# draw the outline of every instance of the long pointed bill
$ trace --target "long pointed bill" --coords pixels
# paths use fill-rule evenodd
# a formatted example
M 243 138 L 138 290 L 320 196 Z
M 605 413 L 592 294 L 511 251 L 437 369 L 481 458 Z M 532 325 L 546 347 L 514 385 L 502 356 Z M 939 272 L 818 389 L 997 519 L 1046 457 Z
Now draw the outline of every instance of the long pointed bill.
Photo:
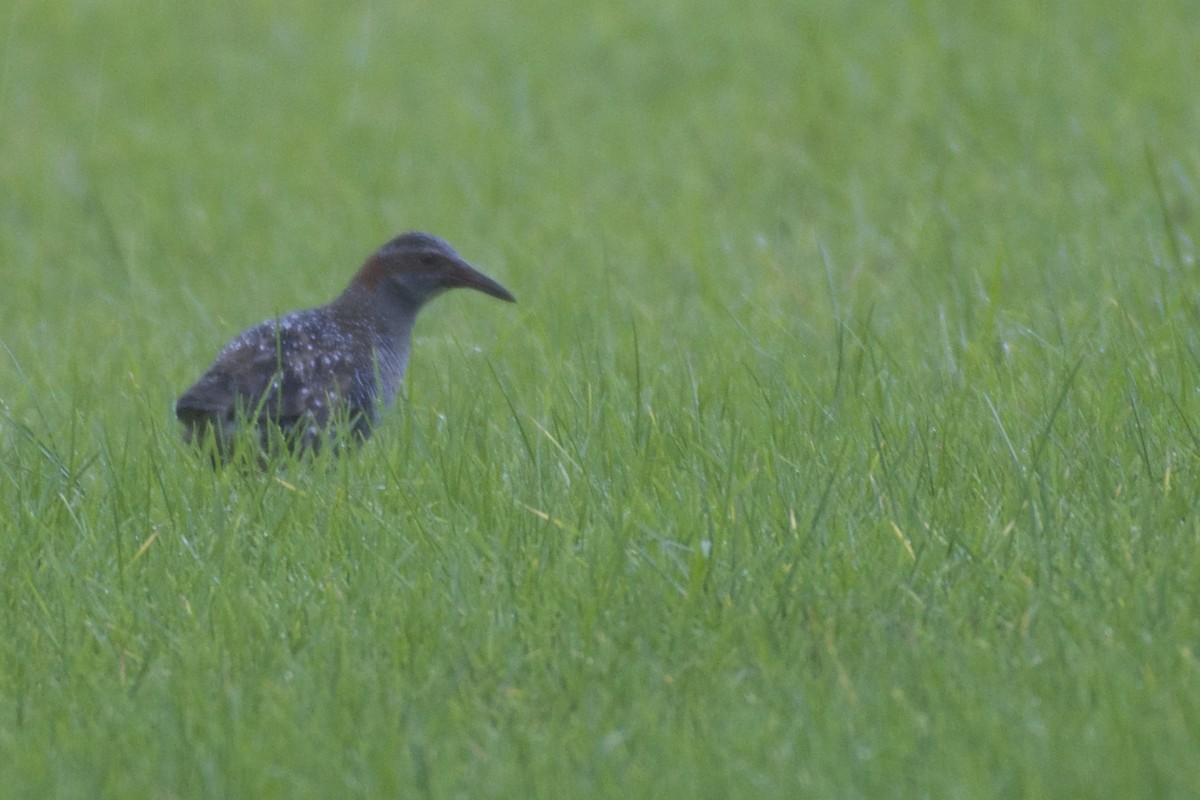
M 464 261 L 458 261 L 456 264 L 457 268 L 452 275 L 451 282 L 454 287 L 471 288 L 505 301 L 516 303 L 515 297 L 499 283 L 475 269 Z

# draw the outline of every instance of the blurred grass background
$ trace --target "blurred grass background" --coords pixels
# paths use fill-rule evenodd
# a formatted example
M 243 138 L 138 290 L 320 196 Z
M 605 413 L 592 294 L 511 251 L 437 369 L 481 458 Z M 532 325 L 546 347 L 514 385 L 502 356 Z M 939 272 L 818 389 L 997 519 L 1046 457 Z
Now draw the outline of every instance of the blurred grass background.
M 1200 14 L 1194 4 L 884 3 L 348 4 L 338 11 L 255 2 L 184 7 L 144 2 L 17 2 L 0 12 L 0 376 L 3 527 L 0 544 L 0 794 L 11 796 L 1189 796 L 1200 792 L 1197 468 L 1200 455 L 1196 263 Z M 330 300 L 373 248 L 406 228 L 436 231 L 518 296 L 516 309 L 452 294 L 422 315 L 406 399 L 361 453 L 262 476 L 214 473 L 178 443 L 170 404 L 232 334 L 271 314 Z

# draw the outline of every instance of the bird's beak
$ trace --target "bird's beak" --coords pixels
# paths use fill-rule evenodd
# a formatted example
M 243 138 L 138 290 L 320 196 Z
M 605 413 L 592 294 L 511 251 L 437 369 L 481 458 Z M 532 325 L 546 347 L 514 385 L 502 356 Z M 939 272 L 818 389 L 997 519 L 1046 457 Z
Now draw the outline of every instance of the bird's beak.
M 485 275 L 464 261 L 459 261 L 451 277 L 453 287 L 471 288 L 505 301 L 516 303 L 515 297 L 498 282 Z

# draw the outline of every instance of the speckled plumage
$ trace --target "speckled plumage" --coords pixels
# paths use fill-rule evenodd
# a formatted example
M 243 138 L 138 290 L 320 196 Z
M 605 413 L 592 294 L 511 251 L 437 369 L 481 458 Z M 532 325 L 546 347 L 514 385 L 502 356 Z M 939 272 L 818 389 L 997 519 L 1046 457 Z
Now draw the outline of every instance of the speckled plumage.
M 272 427 L 277 426 L 287 441 L 304 449 L 318 446 L 333 421 L 344 422 L 358 439 L 366 439 L 379 420 L 380 408 L 391 404 L 401 385 L 408 361 L 413 323 L 421 306 L 443 291 L 457 287 L 473 288 L 512 303 L 515 299 L 505 288 L 468 265 L 446 242 L 428 233 L 407 233 L 386 244 L 368 259 L 341 295 L 328 305 L 287 314 L 247 329 L 226 345 L 203 376 L 178 399 L 176 413 L 190 441 L 212 433 L 222 454 L 241 423 L 254 424 L 265 447 L 270 441 Z

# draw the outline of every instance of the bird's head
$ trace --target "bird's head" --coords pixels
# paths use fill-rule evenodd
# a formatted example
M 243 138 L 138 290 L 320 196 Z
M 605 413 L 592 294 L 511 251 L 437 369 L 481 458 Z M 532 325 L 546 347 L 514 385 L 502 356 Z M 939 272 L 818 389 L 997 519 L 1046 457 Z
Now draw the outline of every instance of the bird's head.
M 350 283 L 350 290 L 364 290 L 372 294 L 380 293 L 394 297 L 414 311 L 443 291 L 455 288 L 471 288 L 509 302 L 515 302 L 513 295 L 500 284 L 471 266 L 444 240 L 428 233 L 410 232 L 397 237 L 380 248 L 369 258 Z

